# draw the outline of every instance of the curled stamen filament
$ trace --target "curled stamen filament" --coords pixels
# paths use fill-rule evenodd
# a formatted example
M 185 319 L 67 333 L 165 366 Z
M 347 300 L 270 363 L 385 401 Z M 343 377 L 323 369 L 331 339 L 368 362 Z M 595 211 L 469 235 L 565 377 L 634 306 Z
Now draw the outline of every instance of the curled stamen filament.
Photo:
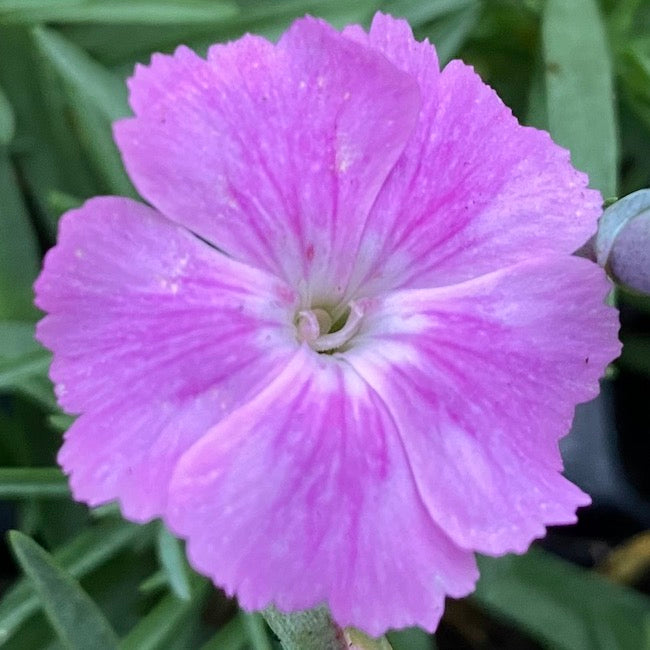
M 299 311 L 296 325 L 299 340 L 307 342 L 316 352 L 328 352 L 342 347 L 357 333 L 360 328 L 363 312 L 353 300 L 349 305 L 349 314 L 343 327 L 335 332 L 329 332 L 332 326 L 332 318 L 325 310 L 318 308 Z

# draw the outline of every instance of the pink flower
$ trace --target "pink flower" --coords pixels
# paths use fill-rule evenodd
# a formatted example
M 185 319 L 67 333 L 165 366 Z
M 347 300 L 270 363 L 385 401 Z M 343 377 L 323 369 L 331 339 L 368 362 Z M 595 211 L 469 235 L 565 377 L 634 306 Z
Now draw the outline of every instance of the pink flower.
M 171 56 L 157 55 L 129 81 L 134 117 L 115 124 L 115 135 L 132 181 L 152 207 L 119 197 L 96 198 L 62 218 L 58 245 L 48 255 L 36 288 L 38 305 L 49 314 L 39 324 L 38 338 L 55 353 L 51 371 L 63 409 L 81 415 L 67 433 L 59 458 L 76 498 L 93 506 L 118 498 L 126 518 L 143 522 L 159 515 L 187 542 L 190 562 L 250 608 L 304 609 L 325 601 L 340 625 L 354 625 L 374 634 L 413 623 L 433 631 L 441 615 L 445 597 L 469 594 L 478 576 L 473 552 L 495 555 L 522 551 L 551 524 L 571 523 L 588 497 L 562 477 L 558 441 L 569 429 L 575 405 L 597 395 L 599 375 L 619 351 L 616 313 L 603 302 L 610 286 L 600 267 L 570 254 L 593 233 L 602 200 L 545 132 L 523 127 L 469 66 L 455 60 L 440 71 L 433 46 L 415 41 L 406 23 L 378 13 L 369 34 L 354 25 L 340 34 L 319 19 L 299 19 L 275 45 L 254 35 L 210 49 L 206 61 L 182 46 Z

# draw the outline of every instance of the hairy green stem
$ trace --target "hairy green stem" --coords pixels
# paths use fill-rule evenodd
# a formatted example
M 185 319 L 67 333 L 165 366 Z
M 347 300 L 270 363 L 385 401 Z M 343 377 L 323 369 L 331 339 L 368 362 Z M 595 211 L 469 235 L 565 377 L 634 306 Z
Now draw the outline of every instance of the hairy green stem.
M 344 631 L 334 622 L 325 606 L 300 612 L 284 613 L 273 607 L 270 607 L 261 612 L 271 628 L 281 641 L 284 650 L 348 650 L 349 646 L 345 638 Z

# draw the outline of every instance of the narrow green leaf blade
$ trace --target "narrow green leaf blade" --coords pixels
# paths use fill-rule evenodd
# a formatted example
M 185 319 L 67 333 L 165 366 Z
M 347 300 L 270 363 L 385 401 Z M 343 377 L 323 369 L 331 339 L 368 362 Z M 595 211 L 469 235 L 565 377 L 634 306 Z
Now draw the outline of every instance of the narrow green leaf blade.
M 589 174 L 591 186 L 600 190 L 605 197 L 617 195 L 618 139 L 614 103 L 613 78 L 608 45 L 602 20 L 595 0 L 548 0 L 543 16 L 542 32 L 549 127 L 552 135 L 557 142 L 571 151 L 574 165 Z
M 419 628 L 407 628 L 405 629 L 389 632 L 387 635 L 389 641 L 393 647 L 393 650 L 434 650 L 435 646 L 435 641 L 431 635 Z
M 252 613 L 242 612 L 243 621 L 245 626 L 251 647 L 255 650 L 272 650 L 271 643 L 267 631 L 266 624 L 262 615 L 256 612 Z
M 642 40 L 636 39 L 625 45 L 620 53 L 618 63 L 622 83 L 623 97 L 630 107 L 647 128 L 650 129 L 650 47 Z
M 40 350 L 36 352 L 27 354 L 16 359 L 0 361 L 0 390 L 10 390 L 20 387 L 22 382 L 31 377 L 38 375 L 45 375 L 50 365 L 50 356 L 48 352 L 44 350 Z
M 180 543 L 166 528 L 164 524 L 160 523 L 157 540 L 158 556 L 163 567 L 169 584 L 176 596 L 182 600 L 189 600 L 191 597 L 190 574 L 186 559 Z
M 82 49 L 55 31 L 39 27 L 34 29 L 32 34 L 36 47 L 62 80 L 69 107 L 75 116 L 75 126 L 81 142 L 98 172 L 105 182 L 107 191 L 117 194 L 138 197 L 124 170 L 119 153 L 113 141 L 111 127 L 113 121 L 129 114 L 126 85 L 123 80 L 95 61 Z
M 15 111 L 16 121 L 16 135 L 13 142 L 14 148 L 12 159 L 25 190 L 33 202 L 32 215 L 48 240 L 53 242 L 56 237 L 58 216 L 53 214 L 47 204 L 47 197 L 54 190 L 82 197 L 92 196 L 98 193 L 87 161 L 82 160 L 79 144 L 72 135 L 70 125 L 70 114 L 62 105 L 60 89 L 52 82 L 52 73 L 44 74 L 46 67 L 36 51 L 32 37 L 25 29 L 0 26 L 0 82 Z M 16 246 L 8 252 L 14 256 L 21 248 Z M 22 314 L 15 312 L 11 318 L 26 318 Z M 0 172 L 0 184 L 8 177 Z M 0 251 L 0 263 L 7 255 Z M 6 238 L 0 236 L 0 248 Z M 9 218 L 18 211 L 8 211 Z M 28 220 L 21 219 L 22 223 L 30 224 Z
M 34 324 L 30 322 L 15 320 L 0 320 L 0 362 L 5 360 L 14 359 L 39 351 L 41 347 L 34 337 Z
M 0 499 L 50 498 L 64 498 L 70 496 L 66 477 L 58 468 L 22 468 L 0 468 Z
M 468 6 L 477 4 L 477 0 L 429 0 L 427 3 L 420 0 L 385 0 L 381 5 L 382 11 L 396 17 L 402 17 L 406 19 L 412 27 L 417 27 L 421 25 L 437 19 L 446 14 L 458 11 Z
M 0 87 L 0 146 L 6 145 L 10 143 L 14 136 L 15 130 L 15 119 L 13 109 L 8 99 L 2 89 Z
M 61 640 L 67 647 L 80 650 L 91 648 L 99 648 L 106 650 L 117 649 L 118 645 L 117 637 L 96 605 L 77 583 L 57 565 L 52 557 L 30 538 L 17 531 L 10 531 L 9 538 L 12 548 L 22 568 L 31 579 L 40 598 L 46 614 Z
M 49 356 L 34 338 L 34 323 L 14 320 L 0 320 L 0 378 L 4 374 L 5 382 L 2 389 L 21 392 L 40 404 L 48 411 L 56 411 L 57 407 L 51 383 L 45 373 L 49 360 Z M 26 460 L 20 464 L 30 465 L 30 461 Z M 42 366 L 39 359 L 44 359 Z
M 645 634 L 650 624 L 650 599 L 607 580 L 591 572 L 581 569 L 533 547 L 526 555 L 497 558 L 479 558 L 481 578 L 473 598 L 490 611 L 515 623 L 541 642 L 559 650 L 593 650 L 597 648 L 644 648 L 647 641 Z
M 526 124 L 540 129 L 549 130 L 548 119 L 547 102 L 545 82 L 545 75 L 541 64 L 537 64 L 534 70 L 533 74 L 528 92 L 528 102 L 527 111 L 525 119 Z
M 55 560 L 72 578 L 80 579 L 89 574 L 137 539 L 146 539 L 150 529 L 121 521 L 104 521 L 84 531 L 53 554 Z M 21 626 L 26 621 L 40 609 L 41 603 L 34 591 L 33 585 L 26 577 L 16 583 L 3 597 L 0 603 L 0 641 L 10 638 Z
M 84 0 L 43 0 L 27 3 L 23 0 L 4 0 L 0 5 L 0 23 L 13 24 L 31 24 L 43 22 L 76 23 L 173 24 L 218 23 L 239 13 L 236 4 L 221 1 L 217 2 L 175 2 L 156 0 L 137 0 L 130 2 L 115 0 L 103 0 L 92 2 Z
M 108 120 L 114 120 L 129 114 L 127 99 L 127 90 L 123 81 L 91 58 L 80 48 L 66 39 L 54 30 L 42 28 L 36 28 L 32 31 L 35 44 L 41 52 L 52 64 L 62 79 L 78 92 L 84 95 Z
M 20 189 L 13 165 L 5 148 L 0 145 L 0 318 L 36 318 L 37 312 L 33 305 L 32 285 L 39 270 L 39 256 L 35 232 Z
M 199 650 L 241 650 L 247 646 L 248 638 L 244 621 L 244 615 L 241 611 L 227 623 L 208 641 Z
M 188 619 L 196 614 L 209 590 L 209 585 L 208 581 L 198 576 L 194 576 L 191 587 L 192 597 L 187 600 L 182 600 L 171 594 L 163 598 L 154 608 L 127 636 L 120 645 L 120 650 L 163 650 L 169 646 L 170 639 L 174 638 L 181 626 L 185 625 Z
M 470 3 L 459 3 L 459 10 L 442 16 L 437 20 L 421 29 L 420 33 L 428 38 L 435 45 L 440 63 L 444 65 L 456 55 L 476 25 L 480 16 L 481 7 L 479 3 L 475 1 Z
M 129 74 L 136 62 L 148 61 L 152 51 L 170 52 L 181 42 L 200 52 L 216 42 L 222 42 L 237 39 L 247 32 L 258 34 L 274 40 L 287 29 L 292 20 L 307 13 L 324 18 L 339 27 L 352 22 L 367 24 L 379 6 L 379 0 L 284 0 L 273 2 L 259 2 L 255 0 L 237 0 L 241 6 L 237 14 L 222 21 L 159 24 L 151 23 L 136 25 L 101 23 L 60 24 L 59 28 L 68 38 L 81 46 L 98 60 L 107 65 L 118 65 Z

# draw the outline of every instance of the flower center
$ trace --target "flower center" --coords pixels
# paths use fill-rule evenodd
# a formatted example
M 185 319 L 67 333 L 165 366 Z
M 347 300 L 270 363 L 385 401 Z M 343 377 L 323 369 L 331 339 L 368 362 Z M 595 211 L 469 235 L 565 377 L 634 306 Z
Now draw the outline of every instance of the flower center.
M 327 309 L 318 307 L 298 312 L 295 323 L 298 341 L 308 343 L 316 352 L 325 353 L 339 351 L 353 338 L 360 328 L 363 313 L 360 307 L 352 300 L 341 317 L 335 320 Z

